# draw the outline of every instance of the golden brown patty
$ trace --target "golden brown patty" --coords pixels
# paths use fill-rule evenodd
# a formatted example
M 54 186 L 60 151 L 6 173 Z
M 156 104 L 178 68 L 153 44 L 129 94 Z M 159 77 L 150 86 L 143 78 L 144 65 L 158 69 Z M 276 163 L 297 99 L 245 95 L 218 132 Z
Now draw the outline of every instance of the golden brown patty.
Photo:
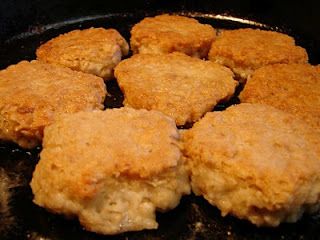
M 297 120 L 294 116 L 267 105 L 251 104 L 241 104 L 229 108 L 225 111 L 207 113 L 205 117 L 195 124 L 192 129 L 184 133 L 183 138 L 185 142 L 184 153 L 188 160 L 188 164 L 191 170 L 191 182 L 193 191 L 198 195 L 202 195 L 213 205 L 218 207 L 223 215 L 232 214 L 242 219 L 246 219 L 259 226 L 276 226 L 283 222 L 293 222 L 300 218 L 304 212 L 312 212 L 318 210 L 320 206 L 320 154 L 318 144 L 320 135 L 302 121 Z
M 172 53 L 164 55 L 138 54 L 121 62 L 115 69 L 115 75 L 120 87 L 124 93 L 125 97 L 124 104 L 141 110 L 141 108 L 158 110 L 170 116 L 176 120 L 177 125 L 183 125 L 188 122 L 193 122 L 198 120 L 205 113 L 212 110 L 215 105 L 221 100 L 228 99 L 234 93 L 237 82 L 233 80 L 233 75 L 230 70 L 222 66 L 209 61 L 205 61 L 179 53 Z
M 53 124 L 45 129 L 43 148 L 39 162 L 33 175 L 31 185 L 34 195 L 35 203 L 52 211 L 70 216 L 77 216 L 84 227 L 88 230 L 105 234 L 115 234 L 128 231 L 136 231 L 144 229 L 155 229 L 158 225 L 155 218 L 155 210 L 166 211 L 177 206 L 182 195 L 190 193 L 189 179 L 182 163 L 181 153 L 178 146 L 179 136 L 174 121 L 160 112 L 143 110 L 136 110 L 129 108 L 102 111 L 86 112 L 78 113 L 60 118 Z
M 15 65 L 9 66 L 7 69 L 0 71 L 0 139 L 5 140 L 13 141 L 25 148 L 31 148 L 41 143 L 43 132 L 43 128 L 51 123 L 58 114 L 65 113 L 71 113 L 86 110 L 102 109 L 106 91 L 104 83 L 102 79 L 92 75 L 74 71 L 60 66 L 34 61 L 31 62 L 23 61 Z
M 308 59 L 306 51 L 301 47 L 295 45 L 295 40 L 290 36 L 277 32 L 254 29 L 239 29 L 235 30 L 229 30 L 223 31 L 212 45 L 209 54 L 209 60 L 222 64 L 230 68 L 238 75 L 245 80 L 254 70 L 267 65 L 279 63 L 307 63 Z
M 320 129 L 320 72 L 314 66 L 305 64 L 278 64 L 261 68 L 254 72 L 252 76 L 248 80 L 244 89 L 240 95 L 241 102 L 261 103 L 270 105 L 293 114 L 303 119 L 313 126 L 316 129 Z
M 176 52 L 174 51 L 182 52 L 188 55 L 201 58 L 207 57 L 211 44 L 214 39 L 216 34 L 214 29 L 209 25 L 205 24 L 201 24 L 195 19 L 182 16 L 177 16 L 165 14 L 153 17 L 147 17 L 133 27 L 131 33 L 130 45 L 134 54 L 142 53 L 158 54 Z
M 75 30 L 61 35 L 52 39 L 39 47 L 36 53 L 37 59 L 45 62 L 54 63 L 68 67 L 74 70 L 81 71 L 87 73 L 93 74 L 108 80 L 113 77 L 113 68 L 121 61 L 121 57 L 128 54 L 128 45 L 125 39 L 114 29 L 90 28 L 91 29 L 79 30 Z

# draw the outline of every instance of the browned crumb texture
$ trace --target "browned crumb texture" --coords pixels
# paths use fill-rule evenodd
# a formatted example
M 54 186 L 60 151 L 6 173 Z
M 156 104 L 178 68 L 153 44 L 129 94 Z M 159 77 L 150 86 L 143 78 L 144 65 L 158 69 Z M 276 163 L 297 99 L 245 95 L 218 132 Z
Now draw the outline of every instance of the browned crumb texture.
M 37 61 L 23 61 L 4 70 L 0 71 L 0 139 L 5 140 L 13 141 L 26 148 L 32 148 L 41 143 L 44 127 L 50 124 L 56 116 L 62 113 L 71 113 L 85 110 L 102 109 L 106 91 L 104 83 L 101 78 L 91 75 L 73 71 L 67 68 L 62 67 Z
M 92 159 L 92 155 L 100 160 L 92 160 L 86 170 L 94 171 L 103 160 L 105 163 L 103 172 L 111 176 L 125 175 L 141 178 L 151 177 L 160 173 L 165 170 L 175 167 L 180 159 L 180 153 L 177 142 L 180 138 L 173 120 L 161 113 L 156 111 L 138 110 L 127 108 L 109 109 L 105 111 L 83 112 L 77 114 L 65 115 L 60 118 L 50 127 L 46 128 L 45 132 L 46 136 L 43 145 L 45 151 L 42 152 L 43 158 L 56 149 L 60 151 L 52 155 L 54 162 L 56 158 L 63 162 L 69 159 L 74 151 L 83 151 L 83 154 L 78 161 L 85 161 L 85 159 Z M 78 184 L 74 174 L 70 176 L 76 185 L 77 183 L 81 189 L 81 183 Z M 78 162 L 65 162 L 69 165 L 78 164 Z M 62 154 L 58 158 L 57 154 Z
M 159 110 L 176 120 L 177 125 L 183 125 L 188 122 L 195 122 L 205 113 L 212 110 L 219 101 L 227 99 L 233 95 L 238 82 L 234 81 L 232 72 L 228 69 L 220 65 L 211 62 L 193 58 L 181 53 L 174 53 L 163 55 L 138 54 L 121 62 L 115 69 L 115 75 L 120 87 L 124 93 L 125 97 L 124 104 L 138 109 L 142 108 Z
M 113 77 L 113 69 L 121 60 L 122 56 L 127 55 L 129 48 L 128 44 L 124 38 L 115 29 L 93 28 L 82 30 L 75 30 L 61 35 L 52 39 L 39 47 L 36 53 L 38 60 L 65 66 L 75 70 L 93 74 L 108 80 Z
M 131 37 L 130 42 L 132 50 L 134 54 L 141 53 L 148 53 L 152 54 L 169 53 L 177 51 L 182 52 L 188 55 L 203 58 L 207 57 L 212 42 L 215 39 L 216 33 L 212 26 L 200 23 L 195 19 L 182 16 L 178 16 L 165 14 L 153 17 L 147 17 L 133 27 L 131 31 Z
M 263 66 L 279 63 L 307 63 L 308 57 L 306 50 L 301 47 L 295 45 L 295 40 L 290 36 L 278 32 L 254 29 L 239 29 L 235 30 L 229 30 L 223 31 L 212 45 L 209 54 L 209 59 L 213 61 L 224 65 L 231 68 L 234 72 L 244 78 L 246 78 L 256 69 Z
M 191 182 L 193 191 L 198 195 L 202 195 L 213 205 L 217 206 L 221 210 L 222 215 L 231 214 L 243 219 L 247 219 L 258 226 L 278 226 L 282 221 L 291 222 L 297 221 L 304 212 L 312 212 L 318 210 L 320 206 L 320 152 L 318 147 L 319 133 L 315 132 L 302 121 L 298 120 L 294 116 L 267 105 L 253 104 L 241 104 L 229 108 L 225 111 L 209 113 L 189 130 L 183 134 L 184 146 L 184 153 L 188 160 L 188 165 L 191 171 Z
M 174 121 L 160 112 L 125 108 L 102 111 L 84 112 L 63 116 L 50 126 L 46 128 L 40 160 L 33 175 L 31 185 L 35 198 L 35 203 L 52 211 L 70 216 L 74 215 L 78 217 L 82 225 L 88 230 L 105 234 L 115 234 L 127 231 L 136 231 L 144 229 L 155 229 L 158 225 L 155 218 L 155 210 L 166 211 L 178 205 L 181 195 L 190 193 L 190 189 L 188 176 L 182 164 L 181 153 L 178 145 L 179 137 Z
M 254 72 L 252 76 L 248 80 L 246 85 L 240 96 L 241 102 L 258 103 L 267 104 L 293 114 L 303 119 L 316 129 L 320 129 L 320 73 L 315 66 L 304 64 L 278 64 L 276 65 L 268 66 L 261 68 Z

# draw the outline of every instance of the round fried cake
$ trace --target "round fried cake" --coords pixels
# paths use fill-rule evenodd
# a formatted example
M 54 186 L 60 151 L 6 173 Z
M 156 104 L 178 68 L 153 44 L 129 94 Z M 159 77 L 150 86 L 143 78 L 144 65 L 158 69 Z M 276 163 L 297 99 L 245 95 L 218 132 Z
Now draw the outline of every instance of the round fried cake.
M 0 140 L 13 141 L 25 148 L 32 148 L 40 144 L 42 139 L 44 127 L 52 123 L 55 117 L 63 113 L 71 113 L 81 111 L 88 111 L 96 109 L 103 109 L 103 103 L 106 93 L 105 85 L 102 79 L 92 75 L 74 71 L 71 69 L 37 61 L 23 61 L 15 65 L 10 66 L 6 69 L 0 71 Z
M 320 129 L 320 73 L 315 66 L 304 64 L 276 64 L 258 69 L 248 80 L 244 89 L 240 95 L 241 102 L 260 103 L 270 105 L 295 115 L 303 119 L 316 129 Z
M 255 29 L 239 29 L 235 30 L 227 30 L 223 31 L 212 45 L 209 54 L 209 59 L 215 62 L 226 66 L 232 69 L 236 75 L 240 77 L 243 82 L 253 71 L 263 66 L 279 63 L 307 63 L 308 57 L 306 50 L 303 48 L 295 45 L 295 40 L 291 37 L 285 34 L 277 32 Z
M 140 54 L 134 55 L 130 58 L 123 61 L 115 68 L 115 75 L 120 87 L 124 94 L 125 98 L 124 104 L 138 109 L 142 108 L 159 110 L 176 120 L 177 125 L 183 125 L 188 122 L 195 122 L 204 114 L 212 109 L 219 101 L 226 100 L 232 96 L 238 83 L 233 78 L 232 72 L 227 68 L 217 64 L 191 57 L 181 53 L 172 53 L 163 55 Z
M 61 35 L 41 45 L 36 51 L 37 59 L 45 62 L 58 64 L 79 71 L 96 75 L 105 79 L 106 80 L 113 78 L 113 72 L 114 68 L 121 60 L 122 56 L 127 55 L 129 47 L 125 39 L 115 29 L 93 28 L 82 30 L 75 30 Z
M 212 42 L 215 39 L 216 33 L 212 26 L 200 23 L 195 19 L 182 16 L 164 14 L 153 17 L 147 17 L 132 27 L 131 34 L 130 44 L 134 54 L 140 53 L 147 54 L 162 54 L 174 52 L 181 52 L 191 56 L 202 58 L 207 57 Z
M 53 124 L 45 129 L 43 149 L 40 155 L 40 160 L 36 167 L 31 184 L 35 203 L 53 212 L 78 217 L 81 223 L 87 230 L 105 234 L 115 234 L 128 231 L 136 231 L 144 229 L 156 229 L 158 225 L 155 218 L 155 211 L 167 211 L 177 206 L 182 195 L 190 193 L 189 179 L 183 164 L 180 149 L 178 143 L 180 137 L 173 120 L 158 111 L 136 110 L 129 108 L 122 108 L 103 111 L 85 112 L 69 115 L 59 119 Z
M 245 103 L 233 106 L 222 112 L 211 112 L 183 134 L 184 146 L 184 151 L 191 173 L 191 179 L 192 189 L 195 194 L 204 196 L 210 203 L 220 209 L 223 216 L 230 214 L 242 219 L 246 219 L 258 226 L 276 226 L 283 222 L 296 222 L 304 212 L 310 213 L 318 210 L 320 206 L 320 153 L 318 144 L 320 136 L 318 132 L 314 132 L 308 125 L 289 114 L 270 106 L 265 105 Z

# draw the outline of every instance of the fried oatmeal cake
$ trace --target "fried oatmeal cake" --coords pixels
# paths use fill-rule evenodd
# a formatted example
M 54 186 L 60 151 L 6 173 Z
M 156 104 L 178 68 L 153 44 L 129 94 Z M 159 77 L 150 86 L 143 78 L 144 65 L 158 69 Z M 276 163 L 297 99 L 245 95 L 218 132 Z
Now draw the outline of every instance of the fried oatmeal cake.
M 45 62 L 58 64 L 79 71 L 96 75 L 106 80 L 113 78 L 113 71 L 115 66 L 120 62 L 122 57 L 128 54 L 129 47 L 125 39 L 121 36 L 119 32 L 114 29 L 93 28 L 82 30 L 75 30 L 58 36 L 41 45 L 36 51 L 37 59 Z
M 83 112 L 70 115 L 60 118 L 53 124 L 45 129 L 43 149 L 40 155 L 40 160 L 34 172 L 31 184 L 35 203 L 53 212 L 78 217 L 81 223 L 87 230 L 104 234 L 116 234 L 128 231 L 136 231 L 144 229 L 156 229 L 158 225 L 155 218 L 155 211 L 165 211 L 175 208 L 178 204 L 182 195 L 190 193 L 189 179 L 183 163 L 179 145 L 179 134 L 172 119 L 157 111 L 137 110 L 129 108 L 122 108 L 103 111 Z
M 115 76 L 125 97 L 124 105 L 139 109 L 154 109 L 162 112 L 175 119 L 177 125 L 181 125 L 194 122 L 201 118 L 206 112 L 211 111 L 218 102 L 229 99 L 234 93 L 237 83 L 233 78 L 233 73 L 227 68 L 217 64 L 191 57 L 181 53 L 173 53 L 169 54 L 158 55 L 148 54 L 137 54 L 128 59 L 122 61 L 115 69 Z
M 214 40 L 216 35 L 215 29 L 211 26 L 207 24 L 201 24 L 195 19 L 183 16 L 163 14 L 153 17 L 147 17 L 132 27 L 131 34 L 130 44 L 134 54 L 140 53 L 147 54 L 162 54 L 174 52 L 181 52 L 194 57 L 205 58 L 207 57 L 211 44 Z
M 184 154 L 191 172 L 191 183 L 193 192 L 197 195 L 201 195 L 210 203 L 220 209 L 223 216 L 230 214 L 242 219 L 246 219 L 257 226 L 276 226 L 283 222 L 295 222 L 305 213 L 311 213 L 320 209 L 320 167 L 319 134 L 306 124 L 290 114 L 266 105 L 244 103 L 233 106 L 222 112 L 210 112 L 190 129 L 183 133 L 184 147 Z
M 32 148 L 40 144 L 43 136 L 43 131 L 44 127 L 52 123 L 56 116 L 62 113 L 71 113 L 81 111 L 88 111 L 96 109 L 103 109 L 103 103 L 106 93 L 106 88 L 103 79 L 92 75 L 74 71 L 68 68 L 42 62 L 34 60 L 30 62 L 24 61 L 0 71 L 0 139 L 15 142 L 23 148 Z
M 320 130 L 320 71 L 316 68 L 318 67 L 307 64 L 277 64 L 261 68 L 254 72 L 252 76 L 248 80 L 244 89 L 239 96 L 241 102 L 260 103 L 270 105 L 293 114 L 309 123 L 313 127 Z
M 308 56 L 306 50 L 303 48 L 295 45 L 295 40 L 291 37 L 285 34 L 278 32 L 247 28 L 245 29 L 227 30 L 223 31 L 212 45 L 209 54 L 209 59 L 214 62 L 224 65 L 232 69 L 235 74 L 240 77 L 240 81 L 245 81 L 252 72 L 257 69 L 264 66 L 279 63 L 308 63 Z

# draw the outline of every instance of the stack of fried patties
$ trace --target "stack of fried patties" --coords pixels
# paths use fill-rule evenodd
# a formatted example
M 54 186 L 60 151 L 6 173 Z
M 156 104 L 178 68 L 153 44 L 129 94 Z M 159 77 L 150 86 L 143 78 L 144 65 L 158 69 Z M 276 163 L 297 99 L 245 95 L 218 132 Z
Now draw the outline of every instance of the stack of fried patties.
M 189 194 L 191 189 L 197 195 L 202 195 L 211 204 L 219 208 L 223 216 L 229 214 L 245 219 L 259 226 L 276 226 L 283 222 L 296 222 L 303 214 L 317 211 L 320 206 L 320 150 L 318 146 L 320 118 L 320 68 L 307 64 L 308 56 L 304 49 L 295 45 L 294 39 L 284 34 L 270 31 L 250 29 L 222 30 L 218 33 L 213 27 L 191 18 L 166 14 L 143 19 L 132 28 L 130 43 L 133 56 L 122 61 L 122 57 L 128 54 L 128 43 L 115 29 L 93 28 L 73 31 L 59 36 L 41 45 L 37 51 L 37 60 L 29 62 L 23 61 L 0 72 L 0 137 L 4 140 L 14 141 L 24 148 L 31 148 L 42 143 L 42 152 L 31 183 L 35 203 L 53 212 L 78 217 L 82 225 L 88 230 L 104 234 L 115 234 L 123 232 L 158 228 L 154 212 L 171 210 L 178 205 L 182 195 Z M 124 108 L 103 110 L 104 99 L 107 93 L 104 81 L 109 81 L 114 75 L 124 95 Z M 223 111 L 212 111 L 217 104 L 226 102 L 234 96 L 239 82 L 245 85 L 240 97 L 242 103 L 230 107 Z M 189 130 L 178 130 L 177 126 L 193 125 Z

